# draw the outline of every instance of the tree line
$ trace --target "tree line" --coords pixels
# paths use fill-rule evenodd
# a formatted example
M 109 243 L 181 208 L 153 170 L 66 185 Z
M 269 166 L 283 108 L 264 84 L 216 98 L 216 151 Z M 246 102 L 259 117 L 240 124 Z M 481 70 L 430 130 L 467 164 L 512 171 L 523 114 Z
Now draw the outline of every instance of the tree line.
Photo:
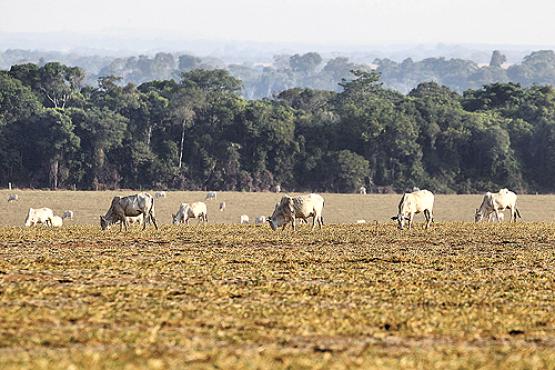
M 402 191 L 417 186 L 439 192 L 479 192 L 506 187 L 522 192 L 552 192 L 555 186 L 555 91 L 550 85 L 525 87 L 514 83 L 494 83 L 460 93 L 433 82 L 421 83 L 406 95 L 385 87 L 376 71 L 352 70 L 353 78 L 341 82 L 338 91 L 297 88 L 286 89 L 271 99 L 247 100 L 240 95 L 243 83 L 225 70 L 194 69 L 180 74 L 180 78 L 145 82 L 137 86 L 131 83 L 122 84 L 117 77 L 101 77 L 95 87 L 84 85 L 84 70 L 55 63 L 42 65 L 22 64 L 0 72 L 0 178 L 5 185 L 9 181 L 20 187 L 99 189 L 128 188 L 259 191 L 269 190 L 278 184 L 287 191 L 353 192 L 362 185 L 374 192 Z

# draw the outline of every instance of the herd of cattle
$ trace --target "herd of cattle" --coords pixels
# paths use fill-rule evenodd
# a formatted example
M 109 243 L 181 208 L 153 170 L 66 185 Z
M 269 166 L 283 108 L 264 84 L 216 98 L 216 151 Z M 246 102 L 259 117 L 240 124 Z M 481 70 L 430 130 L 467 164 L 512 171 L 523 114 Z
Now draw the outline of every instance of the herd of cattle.
M 320 230 L 324 224 L 323 212 L 324 206 L 324 198 L 315 193 L 293 197 L 286 195 L 281 198 L 280 202 L 276 203 L 271 216 L 256 216 L 255 224 L 269 223 L 272 230 L 285 229 L 289 223 L 294 231 L 298 222 L 307 223 L 308 218 L 312 218 L 312 230 L 318 225 Z M 100 216 L 100 225 L 102 230 L 110 229 L 113 224 L 119 223 L 120 231 L 132 224 L 142 225 L 143 231 L 149 223 L 158 229 L 154 209 L 154 199 L 148 192 L 142 192 L 137 194 L 124 197 L 115 196 L 112 200 L 110 206 L 105 215 Z M 434 221 L 433 210 L 435 197 L 431 191 L 414 188 L 412 192 L 404 193 L 398 206 L 398 214 L 391 219 L 396 221 L 400 229 L 413 227 L 414 216 L 422 212 L 426 220 L 425 229 L 429 228 Z M 475 223 L 484 220 L 495 222 L 503 221 L 503 211 L 507 210 L 511 211 L 511 221 L 515 221 L 522 216 L 516 206 L 517 195 L 513 192 L 505 188 L 496 193 L 487 192 L 484 196 L 480 208 L 475 209 Z M 68 210 L 61 216 L 56 216 L 50 208 L 30 208 L 24 223 L 27 228 L 39 224 L 51 227 L 62 227 L 64 219 L 73 219 L 74 213 Z M 198 219 L 199 224 L 208 222 L 207 204 L 201 201 L 192 203 L 181 203 L 177 212 L 172 215 L 172 224 L 189 224 L 190 219 Z M 240 224 L 247 224 L 251 221 L 247 215 L 240 215 Z M 216 192 L 207 192 L 206 200 L 216 200 Z M 166 198 L 166 192 L 155 192 L 155 198 Z M 9 195 L 8 201 L 18 201 L 17 195 Z M 226 202 L 220 202 L 219 211 L 224 211 Z M 366 220 L 357 220 L 356 224 L 364 224 Z

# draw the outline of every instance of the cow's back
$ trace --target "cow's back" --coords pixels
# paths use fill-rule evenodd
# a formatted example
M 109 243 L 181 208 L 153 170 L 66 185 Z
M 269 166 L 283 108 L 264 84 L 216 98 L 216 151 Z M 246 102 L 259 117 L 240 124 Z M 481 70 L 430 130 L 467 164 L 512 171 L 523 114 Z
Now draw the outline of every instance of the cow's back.
M 434 197 L 433 193 L 427 190 L 418 190 L 411 193 L 405 193 L 399 205 L 399 212 L 405 212 L 418 213 L 427 210 L 432 211 L 434 204 Z
M 295 214 L 296 217 L 300 217 L 304 218 L 316 215 L 316 214 L 320 213 L 324 205 L 324 199 L 318 194 L 311 193 L 311 194 L 299 196 L 293 199 Z

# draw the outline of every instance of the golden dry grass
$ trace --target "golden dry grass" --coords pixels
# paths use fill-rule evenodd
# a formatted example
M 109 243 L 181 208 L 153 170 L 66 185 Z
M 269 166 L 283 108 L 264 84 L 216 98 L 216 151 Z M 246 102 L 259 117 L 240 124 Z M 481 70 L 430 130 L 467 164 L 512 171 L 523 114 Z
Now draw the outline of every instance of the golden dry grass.
M 436 196 L 436 225 L 428 232 L 421 230 L 422 219 L 415 230 L 400 232 L 388 218 L 395 213 L 399 195 L 350 195 L 326 194 L 325 219 L 330 224 L 353 223 L 356 219 L 379 220 L 380 224 L 354 225 L 329 225 L 322 231 L 311 233 L 305 225 L 299 232 L 271 232 L 268 226 L 224 225 L 238 222 L 240 214 L 268 215 L 281 195 L 270 193 L 219 193 L 217 201 L 209 201 L 210 226 L 168 226 L 170 215 L 182 201 L 203 200 L 205 192 L 170 192 L 167 199 L 156 200 L 157 215 L 164 225 L 160 231 L 100 232 L 97 216 L 105 211 L 113 196 L 132 192 L 13 191 L 20 195 L 20 202 L 6 203 L 0 210 L 0 225 L 22 225 L 28 207 L 51 207 L 59 215 L 65 209 L 75 210 L 76 220 L 57 230 L 42 228 L 0 227 L 0 368 L 64 369 L 267 368 L 491 368 L 555 369 L 555 224 L 531 221 L 553 219 L 555 196 L 519 196 L 519 204 L 525 223 L 474 224 L 470 222 L 481 195 Z M 223 199 L 228 204 L 224 213 L 216 210 Z M 0 191 L 0 199 L 7 199 L 8 191 Z
M 438 223 L 428 232 L 418 229 L 401 232 L 390 223 L 375 225 L 334 225 L 312 234 L 305 225 L 298 233 L 269 231 L 268 227 L 221 225 L 180 227 L 164 226 L 160 231 L 101 232 L 97 226 L 70 226 L 61 230 L 0 228 L 0 362 L 2 369 L 29 368 L 57 369 L 214 368 L 366 368 L 490 368 L 555 369 L 555 225 L 542 223 L 498 224 Z

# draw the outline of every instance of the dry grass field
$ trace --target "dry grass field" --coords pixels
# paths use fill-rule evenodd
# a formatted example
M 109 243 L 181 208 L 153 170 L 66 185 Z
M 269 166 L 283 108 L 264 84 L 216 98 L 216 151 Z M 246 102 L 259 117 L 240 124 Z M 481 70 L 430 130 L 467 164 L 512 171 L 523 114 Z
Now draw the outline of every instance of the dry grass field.
M 168 226 L 170 213 L 180 201 L 201 200 L 205 193 L 169 193 L 168 198 L 156 202 L 157 212 L 165 224 L 159 231 L 101 232 L 96 221 L 115 193 L 19 191 L 21 201 L 4 205 L 0 215 L 3 225 L 21 225 L 28 206 L 49 206 L 59 213 L 67 208 L 76 211 L 76 223 L 57 230 L 42 228 L 0 227 L 0 369 L 140 369 L 195 368 L 297 369 L 392 368 L 413 369 L 555 369 L 555 223 L 534 221 L 552 221 L 555 196 L 523 196 L 519 202 L 525 223 L 475 224 L 469 221 L 481 196 L 437 196 L 436 225 L 430 230 L 399 231 L 387 218 L 395 213 L 398 196 L 326 195 L 325 216 L 330 225 L 312 234 L 305 225 L 297 232 L 271 232 L 269 227 L 217 224 L 237 222 L 239 214 L 269 214 L 277 194 L 220 193 L 209 205 L 210 226 Z M 380 224 L 344 225 L 360 218 L 380 220 Z M 216 210 L 221 199 L 229 206 L 223 214 Z

